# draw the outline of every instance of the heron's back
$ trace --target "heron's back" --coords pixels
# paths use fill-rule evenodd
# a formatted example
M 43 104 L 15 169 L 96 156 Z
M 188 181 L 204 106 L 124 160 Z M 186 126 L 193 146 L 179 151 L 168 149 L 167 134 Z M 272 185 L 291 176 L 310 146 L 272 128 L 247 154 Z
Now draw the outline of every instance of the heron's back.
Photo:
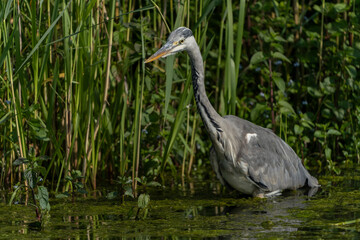
M 238 145 L 232 148 L 237 149 L 235 158 L 237 167 L 247 167 L 247 173 L 249 178 L 265 190 L 270 191 L 289 189 L 294 189 L 302 187 L 306 184 L 311 187 L 317 187 L 318 183 L 316 178 L 312 177 L 303 165 L 300 159 L 290 146 L 270 130 L 259 126 L 240 118 L 233 116 L 225 116 L 224 118 L 231 134 L 235 139 L 231 140 L 233 144 Z

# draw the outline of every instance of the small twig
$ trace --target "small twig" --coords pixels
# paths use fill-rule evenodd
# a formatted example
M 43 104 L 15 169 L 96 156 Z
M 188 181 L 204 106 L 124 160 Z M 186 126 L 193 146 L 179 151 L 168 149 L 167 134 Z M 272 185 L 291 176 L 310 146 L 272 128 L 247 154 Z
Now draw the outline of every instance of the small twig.
M 360 223 L 360 218 L 359 218 L 357 219 L 356 219 L 348 221 L 341 222 L 332 224 L 332 225 L 337 226 L 348 225 L 358 223 Z
M 319 54 L 319 71 L 317 77 L 317 82 L 319 83 L 321 81 L 322 63 L 323 57 L 322 59 L 323 48 L 324 30 L 324 18 L 325 4 L 325 0 L 322 0 L 321 17 L 321 29 L 320 44 L 319 49 L 320 47 Z
M 32 196 L 33 200 L 36 213 L 36 216 L 39 222 L 41 221 L 41 216 L 39 212 L 38 206 L 36 205 L 36 201 L 34 189 L 31 188 Z
M 274 101 L 273 86 L 272 72 L 272 68 L 271 59 L 269 59 L 269 70 L 270 86 L 270 99 L 271 111 L 272 125 L 272 129 L 274 133 L 276 129 L 275 127 L 276 123 L 275 122 L 275 118 L 273 106 Z

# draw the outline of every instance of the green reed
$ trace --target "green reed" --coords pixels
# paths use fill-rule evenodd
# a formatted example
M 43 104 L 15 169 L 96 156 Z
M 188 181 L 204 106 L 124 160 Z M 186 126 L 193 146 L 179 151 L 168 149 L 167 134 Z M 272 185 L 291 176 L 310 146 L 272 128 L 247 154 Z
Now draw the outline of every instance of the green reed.
M 175 176 L 196 174 L 192 170 L 208 166 L 209 141 L 196 108 L 192 95 L 190 64 L 185 53 L 146 65 L 142 62 L 164 43 L 171 30 L 183 25 L 191 28 L 200 47 L 205 62 L 206 88 L 210 100 L 222 115 L 235 114 L 267 128 L 277 124 L 277 131 L 311 166 L 328 165 L 335 169 L 345 159 L 359 159 L 359 102 L 358 13 L 354 3 L 295 3 L 292 9 L 289 1 L 258 2 L 205 0 L 187 1 L 105 1 L 93 0 L 19 1 L 8 0 L 0 3 L 0 131 L 0 186 L 9 187 L 22 180 L 25 166 L 16 167 L 11 164 L 18 158 L 33 159 L 48 156 L 49 160 L 41 161 L 43 184 L 56 192 L 67 190 L 63 180 L 74 170 L 80 170 L 85 184 L 95 189 L 99 180 L 112 180 L 119 176 L 131 177 L 135 190 L 137 177 L 145 176 L 155 178 L 161 173 L 170 173 Z M 270 119 L 270 83 L 273 83 L 273 103 L 274 121 Z M 310 161 L 314 156 L 320 161 Z M 269 58 L 273 66 L 270 72 Z

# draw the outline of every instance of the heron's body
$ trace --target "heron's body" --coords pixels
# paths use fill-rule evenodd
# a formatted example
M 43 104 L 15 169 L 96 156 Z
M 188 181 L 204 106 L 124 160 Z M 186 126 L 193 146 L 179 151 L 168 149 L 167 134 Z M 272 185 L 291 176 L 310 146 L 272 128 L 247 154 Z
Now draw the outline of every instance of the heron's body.
M 318 184 L 316 179 L 310 175 L 303 165 L 301 161 L 292 148 L 270 130 L 256 125 L 252 123 L 234 116 L 225 116 L 224 121 L 221 125 L 226 125 L 237 126 L 234 128 L 230 128 L 231 133 L 230 142 L 226 136 L 226 140 L 218 146 L 214 145 L 214 149 L 210 153 L 210 158 L 213 168 L 216 173 L 218 178 L 224 185 L 228 184 L 233 188 L 238 190 L 246 194 L 256 195 L 286 189 L 296 189 L 302 187 L 306 184 L 315 188 Z M 237 151 L 232 151 L 235 149 L 240 149 Z M 226 135 L 226 133 L 221 134 Z
M 312 177 L 303 165 L 301 161 L 292 148 L 270 130 L 256 125 L 248 121 L 239 118 L 235 116 L 229 116 L 221 117 L 215 110 L 211 104 L 205 92 L 204 79 L 204 68 L 200 50 L 190 29 L 182 27 L 172 32 L 168 39 L 168 41 L 159 51 L 149 58 L 146 62 L 150 62 L 160 57 L 165 57 L 174 53 L 185 50 L 189 55 L 191 60 L 194 95 L 200 115 L 207 130 L 210 136 L 213 146 L 210 152 L 210 160 L 213 168 L 218 178 L 223 185 L 228 185 L 237 190 L 243 193 L 256 196 L 273 192 L 277 192 L 286 189 L 296 189 L 307 185 L 311 187 L 317 187 L 318 185 L 316 178 Z

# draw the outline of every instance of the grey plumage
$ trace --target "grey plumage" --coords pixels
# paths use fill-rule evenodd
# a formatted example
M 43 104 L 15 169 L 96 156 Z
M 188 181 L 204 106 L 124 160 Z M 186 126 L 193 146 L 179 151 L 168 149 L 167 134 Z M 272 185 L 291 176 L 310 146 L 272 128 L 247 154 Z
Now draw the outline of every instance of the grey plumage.
M 300 159 L 288 144 L 287 144 L 270 130 L 256 125 L 248 121 L 239 118 L 235 116 L 227 116 L 221 117 L 212 106 L 205 92 L 203 62 L 199 48 L 189 28 L 181 27 L 171 33 L 166 44 L 147 60 L 144 62 L 150 62 L 161 57 L 165 57 L 181 51 L 187 51 L 191 61 L 194 95 L 199 113 L 208 132 L 213 145 L 210 154 L 210 161 L 217 177 L 223 185 L 229 186 L 243 193 L 258 196 L 271 193 L 276 193 L 285 189 L 296 189 L 307 185 L 314 188 L 319 186 L 316 178 L 312 177 L 303 165 Z

